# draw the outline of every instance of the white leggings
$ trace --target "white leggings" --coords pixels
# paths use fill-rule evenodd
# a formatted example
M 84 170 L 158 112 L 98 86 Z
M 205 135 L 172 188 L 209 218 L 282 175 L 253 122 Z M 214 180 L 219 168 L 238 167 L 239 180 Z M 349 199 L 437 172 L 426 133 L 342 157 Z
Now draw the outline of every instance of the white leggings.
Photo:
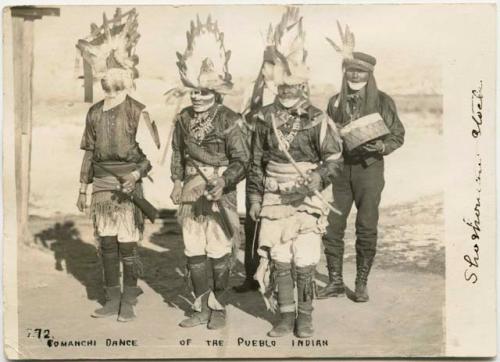
M 289 263 L 293 262 L 297 267 L 303 267 L 316 264 L 320 261 L 321 245 L 321 236 L 318 234 L 310 233 L 308 234 L 300 234 L 295 240 L 277 244 L 272 247 L 270 252 L 272 260 L 285 263 Z
M 211 258 L 219 258 L 231 252 L 232 250 L 232 241 L 227 238 L 218 222 L 208 215 L 203 221 L 197 221 L 191 218 L 185 218 L 182 223 L 182 230 L 186 256 L 206 255 Z

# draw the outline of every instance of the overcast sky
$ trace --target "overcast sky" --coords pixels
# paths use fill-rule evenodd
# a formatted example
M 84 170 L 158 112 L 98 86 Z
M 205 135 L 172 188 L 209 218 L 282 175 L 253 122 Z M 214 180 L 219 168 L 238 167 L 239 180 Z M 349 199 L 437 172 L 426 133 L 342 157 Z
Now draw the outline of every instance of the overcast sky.
M 463 6 L 445 5 L 309 5 L 301 7 L 306 35 L 306 46 L 309 54 L 308 61 L 311 71 L 311 82 L 320 83 L 331 82 L 337 85 L 340 81 L 340 57 L 326 41 L 326 36 L 339 40 L 336 24 L 337 18 L 343 24 L 349 24 L 356 37 L 356 50 L 368 52 L 377 58 L 376 76 L 379 83 L 387 83 L 391 87 L 400 87 L 407 82 L 421 82 L 422 88 L 431 87 L 436 93 L 440 91 L 440 70 L 442 57 L 448 46 L 455 46 L 459 41 L 450 30 L 449 18 L 444 15 L 454 11 L 465 11 Z M 240 6 L 138 6 L 140 39 L 137 49 L 140 60 L 139 68 L 142 77 L 164 78 L 169 82 L 176 82 L 178 77 L 175 52 L 184 50 L 186 46 L 185 34 L 190 22 L 198 13 L 203 20 L 209 14 L 218 21 L 220 29 L 225 33 L 225 46 L 233 52 L 229 66 L 233 77 L 255 77 L 261 62 L 265 36 L 269 23 L 277 24 L 284 10 L 282 5 Z M 60 17 L 48 17 L 35 23 L 35 80 L 40 84 L 51 83 L 55 76 L 59 81 L 59 90 L 74 82 L 76 50 L 75 45 L 78 39 L 88 35 L 91 21 L 101 25 L 103 10 L 112 18 L 115 7 L 79 6 L 63 6 Z M 123 12 L 131 8 L 123 6 Z

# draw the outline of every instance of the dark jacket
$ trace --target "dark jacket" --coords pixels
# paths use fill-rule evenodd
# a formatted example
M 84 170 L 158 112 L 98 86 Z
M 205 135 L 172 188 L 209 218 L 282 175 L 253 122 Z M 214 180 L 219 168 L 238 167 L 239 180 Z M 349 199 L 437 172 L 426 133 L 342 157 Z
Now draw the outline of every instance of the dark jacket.
M 223 174 L 227 189 L 233 189 L 245 177 L 250 155 L 247 145 L 242 133 L 242 121 L 241 116 L 222 104 L 216 104 L 212 110 L 215 115 L 212 122 L 213 128 L 209 130 L 202 140 L 197 139 L 191 130 L 191 122 L 196 117 L 192 106 L 183 109 L 177 116 L 175 120 L 175 126 L 172 143 L 171 175 L 172 181 L 185 179 L 186 157 L 187 153 L 191 159 L 201 165 L 220 166 L 228 167 Z
M 379 112 L 391 133 L 383 138 L 385 149 L 382 155 L 367 153 L 357 149 L 349 152 L 344 148 L 344 156 L 346 163 L 353 162 L 353 163 L 362 162 L 368 165 L 382 158 L 383 156 L 388 155 L 398 148 L 402 146 L 404 142 L 405 131 L 404 127 L 399 118 L 397 113 L 396 106 L 392 98 L 388 95 L 381 91 L 378 91 L 379 96 L 378 103 L 378 112 Z M 334 117 L 338 104 L 339 94 L 336 94 L 329 100 L 327 108 L 327 113 L 337 125 L 339 129 L 347 125 L 349 123 L 340 123 Z

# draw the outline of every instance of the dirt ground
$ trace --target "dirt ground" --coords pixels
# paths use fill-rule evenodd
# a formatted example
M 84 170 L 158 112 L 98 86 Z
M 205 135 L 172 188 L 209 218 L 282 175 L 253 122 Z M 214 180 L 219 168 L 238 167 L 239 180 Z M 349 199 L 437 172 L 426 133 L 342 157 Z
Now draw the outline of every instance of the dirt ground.
M 94 247 L 91 222 L 84 217 L 31 218 L 30 225 L 36 241 L 34 245 L 21 245 L 19 252 L 19 332 L 22 357 L 27 358 L 65 358 L 70 353 L 73 358 L 113 357 L 141 358 L 192 357 L 196 355 L 206 357 L 257 357 L 260 352 L 265 357 L 428 356 L 441 356 L 444 340 L 443 324 L 444 306 L 444 247 L 441 243 L 443 228 L 441 195 L 435 195 L 414 202 L 381 210 L 379 251 L 370 278 L 370 302 L 358 304 L 344 298 L 315 301 L 314 322 L 316 334 L 308 343 L 319 341 L 320 346 L 297 346 L 298 339 L 290 337 L 275 340 L 265 336 L 276 317 L 265 310 L 264 304 L 257 291 L 240 296 L 229 290 L 228 323 L 224 330 L 210 331 L 202 326 L 191 329 L 182 329 L 177 325 L 190 310 L 190 304 L 193 300 L 184 278 L 185 259 L 178 227 L 171 218 L 149 225 L 140 251 L 146 273 L 139 283 L 144 292 L 137 307 L 139 318 L 132 323 L 119 323 L 112 319 L 92 319 L 89 314 L 103 301 L 101 266 Z M 96 339 L 96 347 L 48 347 L 45 339 L 33 338 L 34 328 L 49 329 L 53 340 L 62 341 Z M 346 257 L 345 278 L 348 286 L 352 288 L 355 274 L 353 233 L 353 215 L 351 215 L 346 238 Z M 112 339 L 123 338 L 137 340 L 138 347 L 105 347 L 107 338 Z M 327 279 L 325 263 L 323 258 L 317 268 L 317 283 L 322 286 Z M 239 262 L 231 279 L 231 285 L 238 285 L 243 279 L 243 265 Z M 223 340 L 223 346 L 207 346 L 207 340 Z M 250 347 L 244 344 L 261 343 L 261 347 Z M 242 260 L 243 254 L 241 250 L 237 259 Z M 274 342 L 276 347 L 267 347 Z

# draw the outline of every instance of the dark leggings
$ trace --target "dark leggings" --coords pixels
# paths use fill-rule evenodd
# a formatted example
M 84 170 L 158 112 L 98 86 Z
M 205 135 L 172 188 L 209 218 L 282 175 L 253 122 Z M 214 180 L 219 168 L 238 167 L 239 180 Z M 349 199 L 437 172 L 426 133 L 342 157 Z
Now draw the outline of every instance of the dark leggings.
M 106 283 L 109 286 L 113 286 L 119 284 L 119 259 L 121 259 L 123 266 L 123 286 L 137 286 L 137 279 L 143 274 L 143 267 L 139 257 L 137 243 L 135 242 L 118 242 L 116 237 L 101 237 L 101 250 L 103 258 Z
M 105 283 L 106 287 L 114 287 L 120 285 L 120 269 L 119 262 L 118 243 L 115 237 L 106 236 L 100 238 L 100 248 L 103 266 Z

